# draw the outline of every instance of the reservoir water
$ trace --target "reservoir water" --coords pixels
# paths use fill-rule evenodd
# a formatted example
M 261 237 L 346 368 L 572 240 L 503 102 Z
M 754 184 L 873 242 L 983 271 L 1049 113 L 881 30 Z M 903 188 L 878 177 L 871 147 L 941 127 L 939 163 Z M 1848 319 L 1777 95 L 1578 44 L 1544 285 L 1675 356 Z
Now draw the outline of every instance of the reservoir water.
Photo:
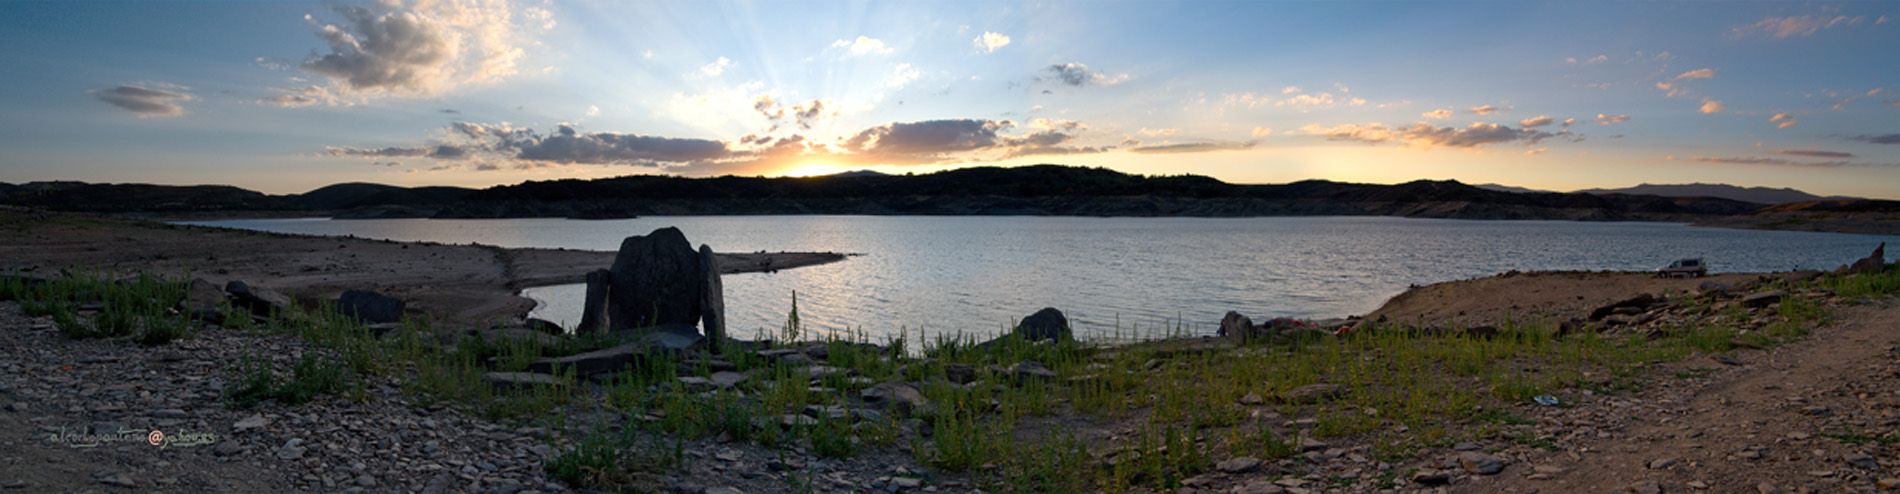
M 840 263 L 768 273 L 727 275 L 724 282 L 732 335 L 775 334 L 785 321 L 796 291 L 799 315 L 808 334 L 851 330 L 878 340 L 894 334 L 995 333 L 1043 306 L 1061 308 L 1081 336 L 1101 339 L 1159 334 L 1164 328 L 1211 334 L 1224 312 L 1236 309 L 1258 321 L 1277 316 L 1324 318 L 1367 313 L 1409 286 L 1495 274 L 1509 270 L 1650 270 L 1682 257 L 1704 257 L 1717 272 L 1830 269 L 1867 254 L 1880 240 L 1900 244 L 1900 237 L 1691 227 L 1681 224 L 1447 220 L 1374 217 L 1170 218 L 830 216 L 698 216 L 597 221 L 556 219 L 451 220 L 405 219 L 379 220 L 275 219 L 186 222 L 191 224 L 291 233 L 506 246 L 615 250 L 623 237 L 675 225 L 695 244 L 707 244 L 717 251 L 829 251 L 862 254 Z M 541 303 L 533 315 L 568 325 L 578 319 L 582 289 L 578 284 L 531 288 L 523 293 Z

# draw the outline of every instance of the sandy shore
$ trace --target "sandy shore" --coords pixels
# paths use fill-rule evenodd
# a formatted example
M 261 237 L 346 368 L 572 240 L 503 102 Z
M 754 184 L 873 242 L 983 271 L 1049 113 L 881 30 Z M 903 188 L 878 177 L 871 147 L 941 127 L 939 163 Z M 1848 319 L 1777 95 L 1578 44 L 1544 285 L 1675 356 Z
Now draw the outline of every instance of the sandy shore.
M 329 299 L 346 289 L 372 289 L 396 296 L 440 322 L 466 327 L 486 326 L 524 317 L 535 302 L 517 295 L 525 287 L 582 282 L 586 272 L 611 266 L 615 252 L 550 249 L 517 249 L 478 245 L 453 245 L 291 235 L 187 226 L 94 216 L 0 209 L 0 272 L 28 271 L 51 275 L 61 268 L 118 275 L 141 272 L 204 278 L 217 283 L 237 280 L 282 291 L 307 300 Z M 723 273 L 762 272 L 843 261 L 846 255 L 834 253 L 720 253 Z

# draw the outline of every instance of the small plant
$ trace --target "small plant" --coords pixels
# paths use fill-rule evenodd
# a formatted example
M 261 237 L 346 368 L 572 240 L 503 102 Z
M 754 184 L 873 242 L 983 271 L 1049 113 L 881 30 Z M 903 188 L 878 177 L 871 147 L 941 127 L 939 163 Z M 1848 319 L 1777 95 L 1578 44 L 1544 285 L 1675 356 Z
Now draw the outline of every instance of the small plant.
M 243 409 L 252 407 L 264 401 L 275 401 L 288 405 L 296 405 L 310 401 L 321 395 L 344 390 L 349 384 L 350 372 L 342 363 L 308 354 L 293 367 L 289 380 L 280 382 L 268 361 L 247 357 L 237 370 L 240 376 L 227 386 L 224 399 L 233 408 Z

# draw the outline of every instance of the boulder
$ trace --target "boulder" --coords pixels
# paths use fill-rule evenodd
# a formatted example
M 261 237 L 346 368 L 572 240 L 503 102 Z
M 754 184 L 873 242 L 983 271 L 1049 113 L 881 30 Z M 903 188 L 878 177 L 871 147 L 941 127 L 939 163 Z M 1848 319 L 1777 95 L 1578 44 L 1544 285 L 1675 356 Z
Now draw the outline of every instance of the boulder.
M 193 279 L 187 286 L 185 299 L 181 301 L 180 307 L 182 311 L 203 322 L 214 324 L 223 324 L 226 315 L 222 312 L 223 307 L 229 302 L 229 296 L 215 284 L 203 279 Z
M 1233 311 L 1228 311 L 1221 320 L 1217 335 L 1223 337 L 1235 337 L 1247 339 L 1257 336 L 1257 328 L 1248 317 Z
M 1015 333 L 1030 341 L 1066 341 L 1072 338 L 1070 327 L 1065 315 L 1060 310 L 1053 308 L 1044 308 L 1025 318 L 1015 327 Z
M 513 344 L 523 342 L 531 342 L 543 347 L 551 347 L 559 345 L 562 341 L 560 337 L 535 330 L 519 328 L 496 328 L 483 331 L 477 334 L 483 341 L 492 344 Z
M 910 416 L 923 414 L 928 412 L 931 405 L 918 388 L 907 383 L 897 382 L 887 382 L 875 385 L 862 391 L 859 396 L 866 402 L 879 405 L 901 416 Z
M 1033 381 L 1050 381 L 1056 378 L 1058 374 L 1038 362 L 1025 360 L 1011 366 L 1008 370 L 1009 375 L 1018 383 Z
M 586 286 L 583 314 L 575 329 L 575 334 L 595 334 L 607 331 L 609 324 L 608 303 L 611 290 L 612 272 L 605 269 L 600 269 L 585 274 Z
M 1741 304 L 1746 307 L 1755 308 L 1764 307 L 1781 301 L 1788 294 L 1784 291 L 1780 290 L 1770 290 L 1749 295 L 1741 300 Z
M 242 281 L 234 280 L 225 285 L 225 292 L 230 295 L 234 305 L 246 309 L 259 316 L 268 317 L 275 313 L 285 310 L 293 303 L 290 297 L 276 291 L 260 287 L 253 287 Z
M 363 290 L 346 290 L 337 299 L 336 308 L 343 315 L 353 317 L 362 322 L 371 324 L 384 323 L 395 323 L 400 321 L 405 305 L 402 300 L 373 291 Z
M 959 385 L 974 382 L 977 378 L 977 374 L 975 366 L 967 364 L 947 364 L 944 368 L 944 372 L 947 379 L 951 382 Z
M 690 324 L 666 324 L 644 328 L 638 328 L 629 332 L 629 336 L 652 349 L 675 353 L 681 353 L 700 348 L 706 343 L 706 339 L 700 335 L 696 327 Z
M 1646 308 L 1661 301 L 1658 297 L 1646 293 L 1634 297 L 1599 307 L 1595 309 L 1589 314 L 1588 319 L 1592 321 L 1602 320 L 1606 317 L 1615 313 L 1619 309 L 1633 308 L 1638 309 Z
M 701 300 L 704 282 L 699 256 L 676 227 L 657 229 L 645 236 L 632 236 L 623 240 L 611 269 L 611 289 L 608 298 L 609 327 L 617 332 L 667 324 L 697 324 L 702 317 Z
M 716 352 L 725 338 L 725 319 L 723 299 L 723 288 L 719 266 L 716 256 L 709 246 L 701 244 L 699 251 L 699 260 L 702 278 L 700 308 L 702 312 L 702 327 L 712 349 Z
M 1881 271 L 1887 266 L 1884 257 L 1884 247 L 1885 243 L 1881 242 L 1872 252 L 1869 256 L 1855 261 L 1850 265 L 1842 269 L 1842 273 L 1849 274 Z
M 1498 457 L 1473 451 L 1468 451 L 1458 455 L 1457 462 L 1466 472 L 1478 475 L 1494 475 L 1500 473 L 1506 465 L 1506 461 Z

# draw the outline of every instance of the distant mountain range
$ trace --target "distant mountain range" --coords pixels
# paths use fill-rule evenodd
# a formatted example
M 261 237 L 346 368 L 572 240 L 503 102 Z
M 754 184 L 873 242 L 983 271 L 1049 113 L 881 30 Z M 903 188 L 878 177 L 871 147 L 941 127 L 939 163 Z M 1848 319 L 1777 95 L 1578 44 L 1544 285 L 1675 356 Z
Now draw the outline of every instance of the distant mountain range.
M 1606 195 L 1604 194 L 1648 195 L 1666 197 L 1703 197 L 1727 199 L 1760 204 L 1780 204 L 1819 201 L 1854 200 L 1859 198 L 1840 196 L 1819 196 L 1791 188 L 1746 187 L 1723 184 L 1692 183 L 1688 184 L 1644 184 L 1622 188 L 1598 188 L 1578 190 L 1573 193 Z M 1483 189 L 1517 193 L 1545 193 L 1549 191 L 1489 183 L 1474 185 Z
M 208 213 L 231 212 L 327 215 L 340 218 L 483 218 L 556 217 L 588 219 L 691 214 L 731 215 L 762 214 L 1158 216 L 1244 217 L 1260 216 L 1371 215 L 1444 218 L 1690 221 L 1751 216 L 1789 198 L 1815 197 L 1786 189 L 1748 189 L 1720 185 L 1656 186 L 1562 194 L 1488 184 L 1475 186 L 1452 181 L 1418 181 L 1389 185 L 1343 183 L 1319 180 L 1267 185 L 1230 184 L 1203 175 L 1141 176 L 1100 168 L 1040 165 L 1021 167 L 972 167 L 918 175 L 889 175 L 873 172 L 849 172 L 830 176 L 791 178 L 733 177 L 691 178 L 647 175 L 585 180 L 532 181 L 482 189 L 450 187 L 407 187 L 362 183 L 335 184 L 301 194 L 271 195 L 229 186 L 180 186 L 67 182 L 0 183 L 0 205 L 108 213 Z M 1900 201 L 1840 200 L 1779 207 L 1778 215 L 1796 211 L 1900 211 Z M 1735 191 L 1764 194 L 1741 199 L 1723 196 Z

